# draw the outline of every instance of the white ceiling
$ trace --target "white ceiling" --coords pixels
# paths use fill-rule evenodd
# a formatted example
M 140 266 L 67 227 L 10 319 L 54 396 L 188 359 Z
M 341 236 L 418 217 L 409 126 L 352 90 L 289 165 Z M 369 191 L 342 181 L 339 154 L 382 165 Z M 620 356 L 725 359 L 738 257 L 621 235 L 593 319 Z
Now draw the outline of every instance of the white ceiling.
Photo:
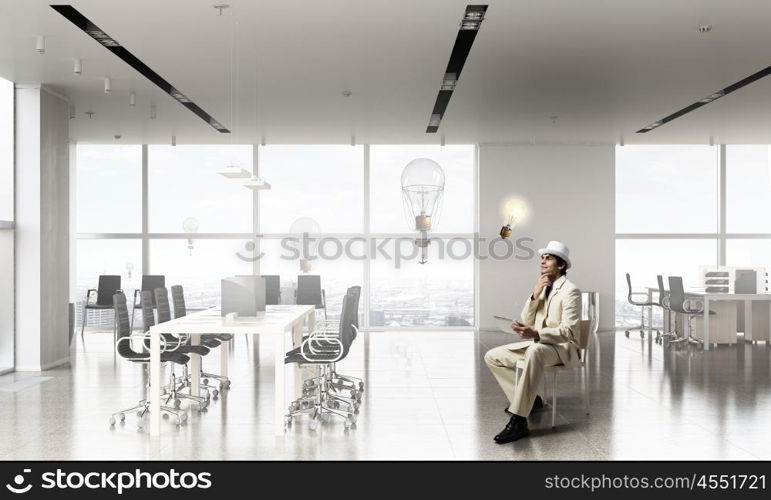
M 600 143 L 617 142 L 622 135 L 627 143 L 707 143 L 712 135 L 718 143 L 771 143 L 771 76 L 644 135 L 634 131 L 771 64 L 770 2 L 751 0 L 648 0 L 641 2 L 610 0 L 492 0 L 438 134 L 424 133 L 466 3 L 458 0 L 303 0 L 258 1 L 254 0 L 77 0 L 70 3 L 233 132 L 233 137 L 218 133 L 40 0 L 0 0 L 0 76 L 19 83 L 42 82 L 70 99 L 77 113 L 71 128 L 72 139 L 83 142 L 114 142 L 113 134 L 122 134 L 122 143 L 168 143 L 174 134 L 178 143 L 252 143 L 264 135 L 268 143 L 348 143 L 353 133 L 359 143 L 437 143 L 443 133 L 448 143 L 473 142 Z M 46 55 L 35 52 L 35 35 L 46 35 Z M 233 6 L 220 17 L 212 5 L 226 1 Z M 83 76 L 72 74 L 74 58 L 83 58 Z M 112 76 L 112 94 L 103 94 L 103 76 Z M 698 26 L 709 22 L 715 27 L 709 34 L 698 33 Z M 128 93 L 137 93 L 137 107 L 130 108 Z M 150 121 L 150 102 L 156 104 L 158 118 Z M 231 74 L 235 109 L 231 118 Z M 341 97 L 344 89 L 352 90 L 351 98 Z

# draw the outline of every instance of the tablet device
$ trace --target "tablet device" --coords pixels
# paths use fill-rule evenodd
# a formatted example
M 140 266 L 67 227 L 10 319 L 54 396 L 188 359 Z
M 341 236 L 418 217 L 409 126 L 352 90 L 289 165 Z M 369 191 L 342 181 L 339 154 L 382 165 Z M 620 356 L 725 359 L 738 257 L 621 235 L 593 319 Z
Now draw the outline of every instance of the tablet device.
M 494 318 L 499 329 L 502 331 L 519 337 L 519 334 L 510 328 L 513 323 L 524 326 L 522 323 L 517 320 L 510 318 L 502 316 L 494 315 L 493 318 Z

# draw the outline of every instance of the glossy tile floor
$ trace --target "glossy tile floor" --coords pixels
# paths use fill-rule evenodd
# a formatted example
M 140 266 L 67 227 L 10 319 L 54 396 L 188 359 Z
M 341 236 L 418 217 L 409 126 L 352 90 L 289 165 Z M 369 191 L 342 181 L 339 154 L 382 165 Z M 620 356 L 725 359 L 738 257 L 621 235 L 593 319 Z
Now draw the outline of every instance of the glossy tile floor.
M 494 445 L 492 438 L 506 422 L 504 397 L 481 359 L 486 350 L 509 340 L 503 333 L 446 332 L 374 332 L 363 335 L 339 371 L 365 377 L 367 386 L 357 429 L 346 432 L 341 421 L 334 420 L 313 433 L 304 420 L 297 421 L 282 439 L 272 434 L 272 352 L 270 339 L 247 345 L 244 337 L 237 337 L 231 351 L 232 389 L 205 413 L 190 410 L 188 423 L 179 428 L 164 419 L 158 441 L 137 428 L 135 415 L 128 415 L 125 425 L 108 426 L 109 415 L 141 398 L 143 374 L 141 368 L 113 356 L 111 334 L 87 332 L 84 346 L 79 337 L 73 347 L 73 365 L 41 373 L 54 379 L 11 393 L 0 392 L 0 459 L 161 459 L 165 460 L 208 459 L 501 459 L 505 460 L 618 459 L 771 459 L 771 402 L 770 349 L 766 344 L 726 346 L 705 353 L 695 348 L 662 346 L 612 332 L 596 335 L 590 357 L 591 416 L 583 414 L 579 373 L 562 373 L 558 379 L 558 427 L 551 430 L 549 410 L 531 416 L 531 436 L 508 445 Z M 0 376 L 0 386 L 40 374 L 17 373 Z

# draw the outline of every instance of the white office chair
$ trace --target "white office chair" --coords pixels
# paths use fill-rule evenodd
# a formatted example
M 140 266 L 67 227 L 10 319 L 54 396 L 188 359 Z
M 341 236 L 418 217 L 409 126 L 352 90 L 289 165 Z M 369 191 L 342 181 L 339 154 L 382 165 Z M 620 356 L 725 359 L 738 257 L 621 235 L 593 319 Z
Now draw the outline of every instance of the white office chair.
M 547 384 L 546 379 L 550 374 L 552 377 L 552 388 L 551 392 L 552 399 L 551 403 L 552 409 L 551 427 L 556 428 L 557 395 L 556 386 L 557 374 L 562 371 L 578 369 L 583 370 L 582 385 L 586 415 L 589 415 L 588 359 L 588 350 L 591 337 L 591 320 L 580 320 L 579 336 L 576 340 L 579 349 L 580 363 L 578 366 L 569 368 L 562 364 L 552 366 L 544 368 L 544 390 Z M 517 362 L 516 378 L 518 378 L 520 370 L 524 368 L 524 359 Z

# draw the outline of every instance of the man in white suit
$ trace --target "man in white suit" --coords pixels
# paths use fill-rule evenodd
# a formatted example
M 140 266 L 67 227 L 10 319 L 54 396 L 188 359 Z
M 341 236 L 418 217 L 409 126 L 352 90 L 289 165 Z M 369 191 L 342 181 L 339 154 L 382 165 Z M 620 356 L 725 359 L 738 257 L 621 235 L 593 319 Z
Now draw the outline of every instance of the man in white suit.
M 539 409 L 543 404 L 537 393 L 542 384 L 545 367 L 557 365 L 576 366 L 580 361 L 576 340 L 579 334 L 581 310 L 581 291 L 565 276 L 571 265 L 568 247 L 559 241 L 550 241 L 546 248 L 540 249 L 540 275 L 533 292 L 525 304 L 520 321 L 512 323 L 512 329 L 526 340 L 497 347 L 488 351 L 483 358 L 511 403 L 505 410 L 512 415 L 508 424 L 494 439 L 496 443 L 503 444 L 525 437 L 528 433 L 527 417 L 533 409 Z M 523 361 L 522 371 L 516 384 L 515 373 L 518 361 Z

